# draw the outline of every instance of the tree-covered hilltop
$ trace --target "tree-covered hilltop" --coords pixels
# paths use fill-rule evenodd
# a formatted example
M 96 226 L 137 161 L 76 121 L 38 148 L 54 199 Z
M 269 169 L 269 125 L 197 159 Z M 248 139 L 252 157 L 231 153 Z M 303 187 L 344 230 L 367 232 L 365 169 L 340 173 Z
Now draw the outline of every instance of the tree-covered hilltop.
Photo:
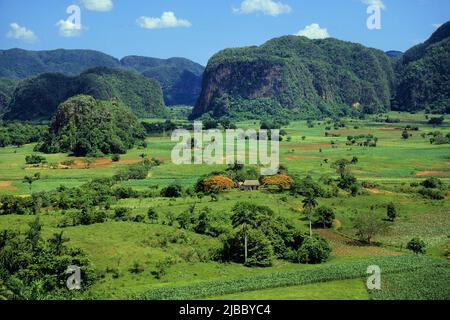
M 47 73 L 61 73 L 67 76 L 77 76 L 84 71 L 97 67 L 105 67 L 113 69 L 120 69 L 137 71 L 147 77 L 159 81 L 163 89 L 166 105 L 194 105 L 200 93 L 202 76 L 205 67 L 187 59 L 181 58 L 162 59 L 134 56 L 128 56 L 120 60 L 101 52 L 90 50 L 66 50 L 62 49 L 47 51 L 30 51 L 19 49 L 12 49 L 8 50 L 0 50 L 0 77 L 18 80 Z
M 90 96 L 80 95 L 71 98 L 60 105 L 57 112 L 53 118 L 49 131 L 41 144 L 37 146 L 37 150 L 49 153 L 70 152 L 77 156 L 95 155 L 104 154 L 122 154 L 135 145 L 135 143 L 145 138 L 144 130 L 134 114 L 126 107 L 117 101 L 103 101 L 97 100 Z
M 412 48 L 406 52 L 399 61 L 397 68 L 399 73 L 396 99 L 393 109 L 403 111 L 417 111 L 427 109 L 433 112 L 442 113 L 450 113 L 450 22 L 447 22 L 438 29 L 427 41 Z
M 269 41 L 261 46 L 224 50 L 213 56 L 210 60 L 204 74 L 202 92 L 193 112 L 193 117 L 198 117 L 207 112 L 211 112 L 216 116 L 250 112 L 253 117 L 259 116 L 258 110 L 267 115 L 292 115 L 333 114 L 348 113 L 358 109 L 370 113 L 387 110 L 389 108 L 394 85 L 394 73 L 391 62 L 384 52 L 359 45 L 334 39 L 313 40 L 296 36 L 283 36 Z
M 161 59 L 137 56 L 127 56 L 121 60 L 122 67 L 130 68 L 138 71 L 147 77 L 155 79 L 159 81 L 163 89 L 165 101 L 167 105 L 194 105 L 201 91 L 202 76 L 204 67 L 196 63 L 184 58 L 179 58 Z
M 8 120 L 35 120 L 50 119 L 56 111 L 59 104 L 73 96 L 81 94 L 90 95 L 98 99 L 105 100 L 116 99 L 130 107 L 137 116 L 144 117 L 165 117 L 167 110 L 163 101 L 162 91 L 158 82 L 131 71 L 115 70 L 99 67 L 87 71 L 76 77 L 71 77 L 58 73 L 49 73 L 26 79 L 20 82 L 15 90 L 9 105 L 9 109 L 4 118 Z

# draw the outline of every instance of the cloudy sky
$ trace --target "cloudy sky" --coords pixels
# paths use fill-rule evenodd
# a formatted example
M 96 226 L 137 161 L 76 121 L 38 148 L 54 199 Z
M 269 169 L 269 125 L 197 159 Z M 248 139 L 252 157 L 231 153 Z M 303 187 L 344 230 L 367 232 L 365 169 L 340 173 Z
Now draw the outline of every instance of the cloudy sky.
M 212 54 L 224 48 L 257 45 L 275 37 L 290 34 L 300 35 L 315 38 L 333 37 L 385 50 L 404 50 L 425 40 L 442 23 L 450 20 L 450 0 L 131 0 L 0 0 L 0 49 L 21 48 L 32 50 L 45 50 L 58 48 L 99 50 L 119 58 L 130 54 L 167 58 L 175 56 L 185 57 L 205 65 Z M 371 30 L 367 28 L 368 8 L 371 4 L 379 6 L 381 13 L 381 30 Z

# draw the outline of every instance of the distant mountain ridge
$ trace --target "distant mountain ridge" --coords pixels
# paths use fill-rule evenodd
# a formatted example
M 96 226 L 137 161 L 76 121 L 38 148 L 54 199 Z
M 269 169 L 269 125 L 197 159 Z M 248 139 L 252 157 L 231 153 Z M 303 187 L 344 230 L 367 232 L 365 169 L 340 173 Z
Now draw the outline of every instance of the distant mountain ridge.
M 67 76 L 61 73 L 45 73 L 38 76 L 25 79 L 18 84 L 12 96 L 7 112 L 3 117 L 7 120 L 20 120 L 24 121 L 41 120 L 49 120 L 55 113 L 59 105 L 71 97 L 78 95 L 89 95 L 100 100 L 117 100 L 131 109 L 139 117 L 164 117 L 167 113 L 160 84 L 155 80 L 147 78 L 135 71 L 111 69 L 104 67 L 97 67 L 86 71 L 77 76 Z
M 21 49 L 10 49 L 8 50 L 0 50 L 0 78 L 6 78 L 19 80 L 32 76 L 36 76 L 45 73 L 54 73 L 58 72 L 70 76 L 76 76 L 89 69 L 97 67 L 105 67 L 113 69 L 132 69 L 160 82 L 167 105 L 175 105 L 179 104 L 188 105 L 194 104 L 201 90 L 201 81 L 204 67 L 187 59 L 181 58 L 160 59 L 134 56 L 125 57 L 121 60 L 98 51 L 90 50 L 69 50 L 61 49 L 46 51 L 29 51 Z

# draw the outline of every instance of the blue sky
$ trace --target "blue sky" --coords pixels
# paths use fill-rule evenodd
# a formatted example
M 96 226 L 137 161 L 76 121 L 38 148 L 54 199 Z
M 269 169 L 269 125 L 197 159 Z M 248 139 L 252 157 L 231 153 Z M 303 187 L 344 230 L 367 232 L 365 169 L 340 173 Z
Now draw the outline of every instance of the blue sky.
M 72 49 L 92 49 L 102 51 L 118 58 L 128 55 L 140 55 L 164 58 L 177 56 L 188 58 L 205 65 L 210 57 L 220 49 L 261 44 L 274 37 L 297 33 L 302 30 L 305 35 L 319 37 L 329 36 L 385 50 L 405 50 L 429 37 L 438 25 L 450 20 L 450 0 L 33 0 L 0 0 L 0 49 L 7 49 L 17 47 L 32 50 L 45 50 L 61 48 Z M 369 30 L 365 24 L 369 15 L 366 11 L 369 3 L 381 5 L 381 30 Z M 81 30 L 74 20 L 67 22 L 66 8 L 71 5 L 78 5 L 81 10 Z

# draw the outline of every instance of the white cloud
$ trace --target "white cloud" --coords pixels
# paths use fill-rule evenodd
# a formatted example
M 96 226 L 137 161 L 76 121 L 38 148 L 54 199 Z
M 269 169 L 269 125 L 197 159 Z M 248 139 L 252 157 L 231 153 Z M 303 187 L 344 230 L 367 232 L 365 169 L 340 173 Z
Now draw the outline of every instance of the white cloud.
M 278 2 L 271 0 L 244 0 L 241 4 L 239 8 L 233 8 L 233 12 L 237 14 L 248 14 L 256 12 L 262 12 L 266 15 L 277 16 L 281 14 L 289 13 L 293 10 L 289 5 Z
M 436 29 L 440 28 L 443 24 L 442 23 L 439 23 L 431 25 Z
M 189 27 L 192 25 L 190 21 L 182 19 L 178 19 L 173 12 L 169 11 L 170 12 L 164 12 L 161 17 L 147 17 L 143 16 L 137 19 L 137 23 L 138 23 L 140 27 L 148 29 L 176 28 L 177 27 Z
M 82 2 L 84 6 L 87 10 L 94 11 L 98 11 L 102 12 L 111 11 L 113 8 L 113 4 L 112 0 L 82 0 Z
M 369 6 L 374 5 L 379 7 L 384 10 L 386 10 L 387 7 L 385 5 L 382 0 L 362 0 L 363 3 Z
M 56 25 L 59 29 L 59 32 L 60 36 L 67 37 L 73 37 L 80 36 L 83 30 L 84 29 L 80 26 L 76 24 L 69 21 L 64 20 L 60 20 Z
M 297 33 L 294 35 L 300 36 L 304 36 L 311 39 L 324 39 L 330 37 L 330 36 L 327 29 L 325 28 L 321 28 L 319 24 L 315 23 L 312 24 L 307 26 L 303 29 L 301 30 Z
M 10 30 L 7 34 L 7 37 L 32 43 L 37 41 L 39 39 L 38 38 L 33 31 L 21 26 L 17 23 L 16 24 L 15 22 L 10 24 Z

